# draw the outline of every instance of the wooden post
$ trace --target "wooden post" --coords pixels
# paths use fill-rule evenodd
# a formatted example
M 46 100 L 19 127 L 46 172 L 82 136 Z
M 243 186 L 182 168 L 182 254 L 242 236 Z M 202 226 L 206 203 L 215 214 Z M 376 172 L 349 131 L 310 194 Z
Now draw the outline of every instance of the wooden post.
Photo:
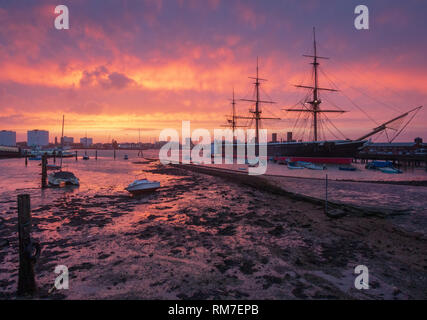
M 96 148 L 95 156 L 95 160 L 97 160 L 97 150 Z
M 326 173 L 325 186 L 325 213 L 328 214 L 328 176 Z
M 42 188 L 46 188 L 47 186 L 47 156 L 48 155 L 44 154 L 42 156 L 42 167 L 41 182 L 41 186 Z
M 78 161 L 78 152 L 76 149 L 75 154 L 75 161 Z
M 53 154 L 53 160 L 56 165 L 56 152 L 54 149 Z
M 114 147 L 114 159 L 116 159 L 116 149 Z
M 26 152 L 25 157 L 25 166 L 29 165 L 28 164 L 28 156 Z
M 32 252 L 31 231 L 31 223 L 30 194 L 22 194 L 17 197 L 18 207 L 18 219 L 19 241 L 19 266 L 18 293 L 19 296 L 28 295 L 33 295 L 37 290 L 36 284 L 34 276 L 34 271 L 33 267 L 34 261 L 31 256 Z

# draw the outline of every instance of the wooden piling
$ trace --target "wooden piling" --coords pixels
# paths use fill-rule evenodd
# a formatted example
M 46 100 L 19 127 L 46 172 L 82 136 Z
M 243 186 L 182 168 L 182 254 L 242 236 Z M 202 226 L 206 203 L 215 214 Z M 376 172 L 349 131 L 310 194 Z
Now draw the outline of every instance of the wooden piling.
M 19 252 L 19 269 L 18 290 L 17 294 L 20 296 L 36 294 L 37 289 L 33 268 L 35 260 L 32 256 L 33 252 L 31 237 L 31 219 L 30 198 L 30 194 L 22 194 L 17 197 L 18 207 Z
M 114 147 L 114 159 L 116 159 L 116 149 Z
M 28 156 L 26 152 L 25 157 L 25 166 L 28 166 Z
M 325 207 L 324 209 L 326 214 L 328 214 L 328 174 L 326 174 L 325 183 Z
M 97 156 L 97 151 L 96 149 L 95 155 L 95 159 L 96 161 L 98 157 Z
M 42 157 L 42 167 L 41 182 L 41 186 L 42 188 L 46 188 L 47 186 L 47 154 L 43 154 Z
M 78 161 L 78 152 L 76 149 L 75 154 L 75 161 Z

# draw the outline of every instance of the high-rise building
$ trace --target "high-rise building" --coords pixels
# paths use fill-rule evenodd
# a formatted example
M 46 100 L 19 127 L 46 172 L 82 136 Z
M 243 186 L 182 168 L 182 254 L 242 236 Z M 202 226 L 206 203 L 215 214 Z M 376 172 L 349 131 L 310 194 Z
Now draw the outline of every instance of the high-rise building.
M 0 145 L 3 146 L 16 146 L 16 132 L 12 131 L 2 130 L 0 132 Z
M 272 142 L 275 143 L 277 142 L 277 133 L 272 133 Z
M 39 130 L 35 130 L 27 131 L 27 145 L 30 146 L 47 146 L 49 143 L 49 132 L 44 130 Z
M 70 145 L 74 143 L 74 138 L 72 137 L 63 136 L 65 137 L 61 138 L 62 139 L 61 142 L 62 143 L 65 145 Z
M 93 140 L 92 138 L 88 138 L 84 137 L 86 138 L 80 138 L 80 142 L 83 146 L 87 147 L 86 146 L 88 147 L 92 145 L 93 144 Z

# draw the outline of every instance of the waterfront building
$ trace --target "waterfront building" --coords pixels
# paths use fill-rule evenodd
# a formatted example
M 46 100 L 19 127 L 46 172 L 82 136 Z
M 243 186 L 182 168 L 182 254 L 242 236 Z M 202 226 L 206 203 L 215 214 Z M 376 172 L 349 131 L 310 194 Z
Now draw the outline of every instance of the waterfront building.
M 47 146 L 49 143 L 49 131 L 36 129 L 34 130 L 27 131 L 27 145 L 31 147 L 38 146 Z
M 0 146 L 16 146 L 16 132 L 12 131 L 2 130 L 0 132 Z

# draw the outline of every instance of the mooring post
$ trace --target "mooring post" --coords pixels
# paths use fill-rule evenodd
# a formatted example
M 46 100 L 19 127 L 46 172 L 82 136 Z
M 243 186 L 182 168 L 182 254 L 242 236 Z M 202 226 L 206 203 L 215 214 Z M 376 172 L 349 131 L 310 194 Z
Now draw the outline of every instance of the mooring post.
M 40 246 L 37 244 L 35 248 L 33 248 L 34 244 L 31 239 L 31 219 L 30 198 L 30 194 L 21 194 L 17 196 L 18 208 L 19 252 L 19 269 L 18 290 L 17 294 L 20 296 L 27 295 L 33 295 L 37 290 L 34 274 L 34 270 L 33 267 L 36 259 L 40 252 Z M 36 253 L 33 255 L 33 250 L 36 249 Z
M 75 161 L 78 161 L 78 152 L 76 149 L 75 154 Z
M 41 184 L 42 188 L 46 188 L 47 186 L 47 154 L 43 154 L 42 157 L 42 169 L 41 180 Z
M 56 151 L 53 151 L 53 162 L 56 163 Z
M 328 211 L 328 174 L 326 174 L 325 185 L 325 212 L 327 215 Z
M 28 164 L 28 156 L 26 152 L 25 154 L 25 166 L 29 165 Z
M 95 160 L 97 160 L 97 150 L 96 148 L 95 156 Z
M 114 147 L 114 159 L 116 159 L 116 149 Z

